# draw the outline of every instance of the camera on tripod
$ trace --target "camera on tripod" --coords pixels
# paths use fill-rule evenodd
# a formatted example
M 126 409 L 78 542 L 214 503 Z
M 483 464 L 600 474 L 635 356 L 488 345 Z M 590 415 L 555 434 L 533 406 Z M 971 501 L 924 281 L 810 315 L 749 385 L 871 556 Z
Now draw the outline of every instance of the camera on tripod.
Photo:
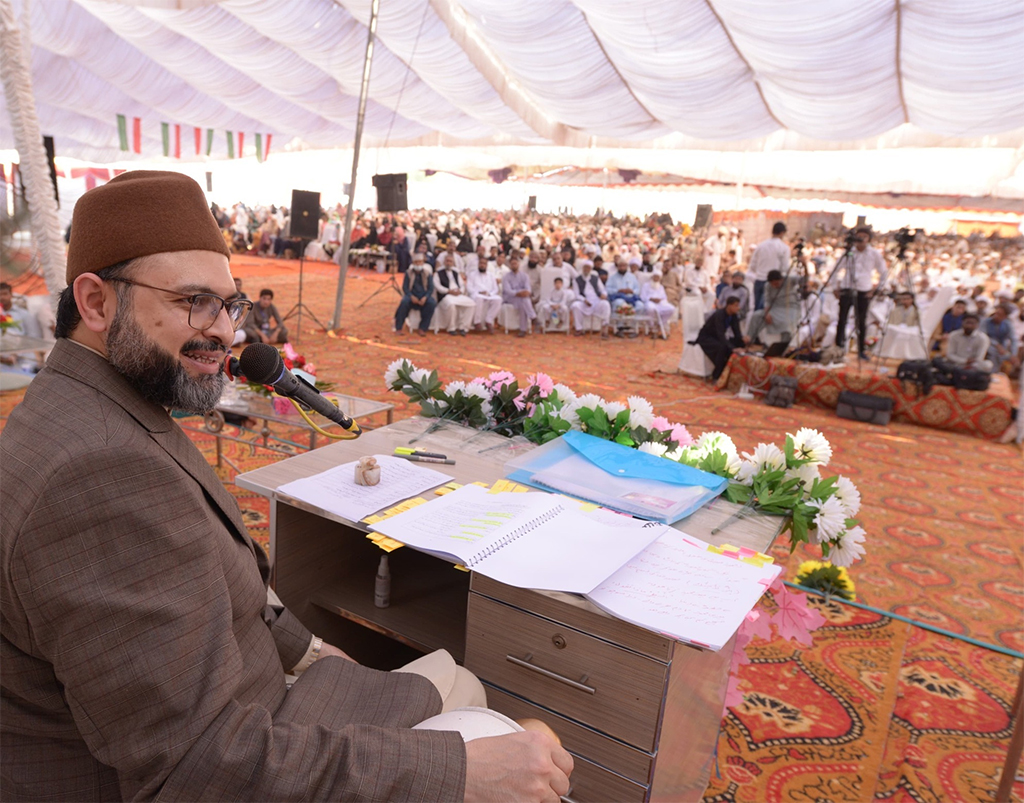
M 915 241 L 920 231 L 919 229 L 912 230 L 907 227 L 902 227 L 897 233 L 896 238 L 897 242 L 901 249 L 905 249 L 907 245 Z
M 854 247 L 856 239 L 857 233 L 856 229 L 850 229 L 845 232 L 845 242 L 844 247 L 847 252 L 851 251 Z

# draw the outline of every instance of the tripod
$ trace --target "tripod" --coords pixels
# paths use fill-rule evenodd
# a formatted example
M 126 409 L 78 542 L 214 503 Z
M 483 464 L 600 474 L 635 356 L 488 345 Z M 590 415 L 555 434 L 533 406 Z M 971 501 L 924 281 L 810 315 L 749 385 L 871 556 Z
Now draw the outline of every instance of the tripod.
M 298 288 L 298 298 L 297 302 L 281 320 L 286 321 L 295 316 L 298 317 L 295 336 L 296 343 L 300 340 L 303 311 L 316 322 L 320 329 L 326 331 L 327 327 L 320 321 L 308 306 L 303 303 L 304 252 L 306 245 L 306 239 L 301 239 L 299 287 Z
M 388 280 L 383 284 L 358 306 L 359 309 L 370 302 L 375 297 L 389 288 L 393 290 L 401 297 L 404 295 L 401 287 L 397 281 L 396 277 L 397 273 L 397 259 L 390 255 L 387 260 L 387 270 Z
M 820 312 L 823 307 L 822 297 L 840 268 L 848 269 L 852 258 L 851 254 L 855 233 L 851 229 L 847 234 L 844 253 L 836 262 L 828 276 L 822 284 L 817 294 L 817 302 L 809 305 L 807 310 L 797 327 L 798 334 L 806 324 L 810 327 L 810 316 L 816 307 Z M 839 332 L 837 320 L 836 345 L 841 337 L 846 343 L 845 332 Z M 864 344 L 858 343 L 858 356 L 864 348 Z M 813 346 L 814 332 L 812 327 L 810 338 Z

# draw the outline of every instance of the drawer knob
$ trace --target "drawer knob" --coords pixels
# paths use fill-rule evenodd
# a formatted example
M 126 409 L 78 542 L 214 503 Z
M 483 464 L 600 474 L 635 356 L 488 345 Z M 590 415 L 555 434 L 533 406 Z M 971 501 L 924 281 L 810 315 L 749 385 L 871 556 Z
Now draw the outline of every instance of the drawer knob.
M 585 674 L 579 681 L 573 680 L 550 670 L 543 668 L 532 663 L 533 657 L 532 653 L 528 653 L 525 658 L 521 659 L 510 654 L 506 654 L 506 660 L 518 666 L 532 671 L 576 689 L 592 695 L 596 693 L 596 688 L 585 684 L 589 676 Z
M 554 646 L 558 649 L 564 649 L 566 646 L 566 641 L 564 637 L 560 634 L 555 634 L 552 638 L 552 642 Z

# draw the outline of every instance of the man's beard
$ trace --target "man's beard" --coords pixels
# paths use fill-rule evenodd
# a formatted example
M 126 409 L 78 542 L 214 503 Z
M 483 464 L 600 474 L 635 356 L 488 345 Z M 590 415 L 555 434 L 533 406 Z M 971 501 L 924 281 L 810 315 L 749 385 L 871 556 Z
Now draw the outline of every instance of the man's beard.
M 108 333 L 107 348 L 109 362 L 146 399 L 164 407 L 196 414 L 204 414 L 215 408 L 226 381 L 222 369 L 216 374 L 191 376 L 177 358 L 149 339 L 130 309 L 118 310 Z M 195 350 L 226 351 L 219 343 L 195 338 L 183 346 L 182 352 Z

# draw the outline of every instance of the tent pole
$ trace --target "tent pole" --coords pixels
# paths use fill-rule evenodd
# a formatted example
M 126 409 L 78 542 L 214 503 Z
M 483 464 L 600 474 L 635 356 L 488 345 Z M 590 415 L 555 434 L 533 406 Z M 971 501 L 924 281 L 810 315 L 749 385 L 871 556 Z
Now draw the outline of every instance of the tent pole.
M 19 154 L 21 174 L 23 178 L 33 238 L 39 251 L 41 267 L 54 311 L 61 292 L 65 288 L 66 256 L 57 213 L 57 205 L 50 178 L 49 167 L 35 106 L 30 67 L 11 0 L 0 0 L 0 73 L 16 148 Z
M 379 8 L 379 0 L 372 0 L 367 42 L 355 133 L 351 176 L 349 188 L 349 196 L 345 218 L 339 262 L 339 274 L 335 309 L 330 328 L 334 332 L 340 325 L 345 283 L 348 267 L 356 184 L 362 134 L 363 130 L 374 44 Z

